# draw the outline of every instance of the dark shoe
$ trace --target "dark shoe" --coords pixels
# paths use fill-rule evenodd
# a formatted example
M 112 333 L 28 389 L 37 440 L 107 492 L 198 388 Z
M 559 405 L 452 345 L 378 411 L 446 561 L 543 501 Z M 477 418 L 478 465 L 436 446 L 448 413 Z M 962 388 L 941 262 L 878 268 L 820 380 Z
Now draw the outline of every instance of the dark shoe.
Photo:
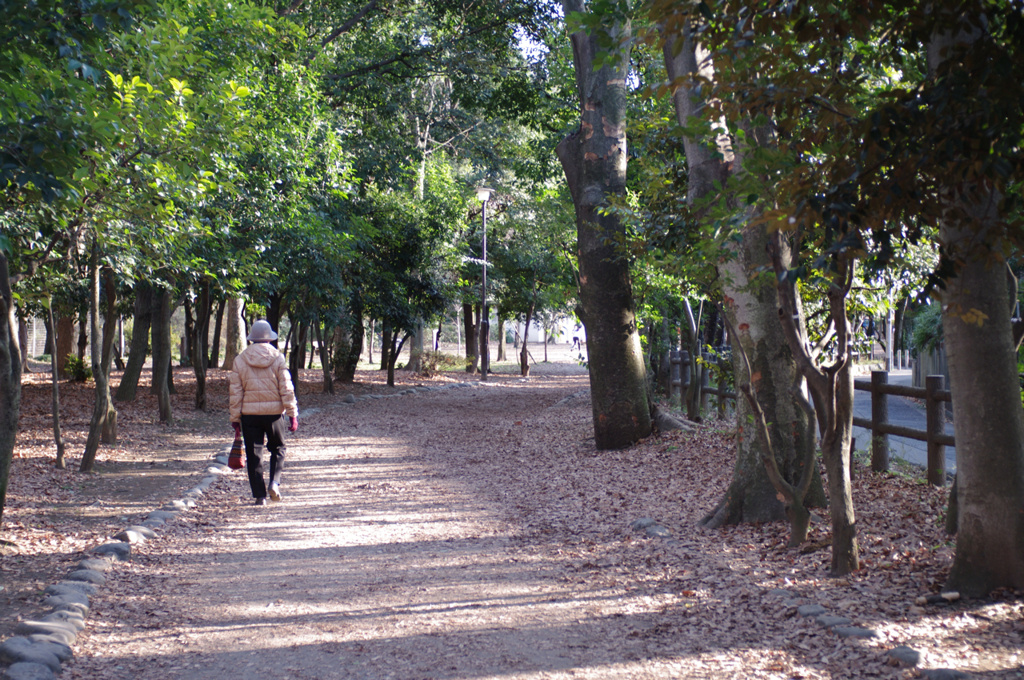
M 275 483 L 270 485 L 269 491 L 269 495 L 270 499 L 276 502 L 281 501 L 282 498 L 280 493 L 278 484 Z
M 255 499 L 255 505 L 258 506 L 263 506 L 267 505 L 267 499 L 264 497 L 260 498 Z

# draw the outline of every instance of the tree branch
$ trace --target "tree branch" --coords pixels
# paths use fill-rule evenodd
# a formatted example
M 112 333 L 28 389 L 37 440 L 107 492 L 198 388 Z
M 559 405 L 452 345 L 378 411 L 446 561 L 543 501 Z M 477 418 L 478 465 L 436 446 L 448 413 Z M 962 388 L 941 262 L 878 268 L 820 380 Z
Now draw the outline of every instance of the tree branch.
M 379 0 L 371 0 L 351 18 L 326 36 L 321 42 L 321 50 L 340 36 L 353 28 L 371 11 L 377 6 Z M 299 5 L 304 0 L 294 0 L 293 6 Z
M 332 74 L 323 76 L 328 80 L 337 81 L 346 80 L 353 77 L 378 71 L 391 64 L 398 62 L 405 64 L 409 69 L 415 68 L 408 60 L 427 56 L 436 52 L 442 46 L 438 45 L 417 50 L 410 50 L 399 53 L 389 58 L 340 74 Z M 518 13 L 502 19 L 486 24 L 466 33 L 454 40 L 452 44 L 457 44 L 477 34 L 502 25 L 516 16 Z
M 283 9 L 278 12 L 278 16 L 282 17 L 290 15 L 299 9 L 303 5 L 305 0 L 293 0 L 292 4 L 286 8 Z

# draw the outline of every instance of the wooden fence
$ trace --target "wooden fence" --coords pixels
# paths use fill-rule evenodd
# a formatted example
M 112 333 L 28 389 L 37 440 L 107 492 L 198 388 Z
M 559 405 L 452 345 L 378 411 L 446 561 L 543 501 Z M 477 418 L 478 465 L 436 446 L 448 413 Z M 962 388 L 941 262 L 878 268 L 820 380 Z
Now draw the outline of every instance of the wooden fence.
M 925 388 L 888 384 L 888 371 L 872 371 L 871 380 L 854 380 L 854 389 L 871 392 L 871 419 L 853 417 L 853 425 L 872 431 L 871 464 L 873 471 L 888 471 L 890 462 L 889 434 L 927 443 L 927 479 L 930 484 L 942 487 L 946 481 L 945 446 L 955 446 L 955 437 L 945 433 L 946 415 L 945 403 L 951 403 L 951 393 L 944 388 L 945 378 L 941 375 L 930 375 L 925 378 Z M 889 423 L 888 395 L 901 396 L 925 400 L 926 430 L 921 430 Z M 671 354 L 670 386 L 673 403 L 680 404 L 682 394 L 690 384 L 690 358 L 688 352 L 675 350 Z M 707 409 L 709 395 L 716 395 L 719 415 L 724 418 L 727 399 L 737 399 L 737 393 L 722 386 L 709 386 L 710 369 L 702 363 L 699 367 L 699 381 L 701 412 Z M 712 361 L 712 355 L 705 354 L 703 357 L 706 363 Z M 721 364 L 725 359 L 720 354 L 716 360 Z
M 737 399 L 737 394 L 723 386 L 713 386 L 709 385 L 710 370 L 707 364 L 716 359 L 712 354 L 702 354 L 705 363 L 698 364 L 698 377 L 700 407 L 701 413 L 708 408 L 708 395 L 717 395 L 717 408 L 720 419 L 726 416 L 726 399 Z M 670 354 L 670 395 L 673 404 L 677 405 L 681 404 L 682 394 L 690 385 L 690 367 L 691 361 L 689 352 L 682 350 L 673 350 Z M 720 369 L 724 369 L 725 357 L 719 353 L 717 360 Z
M 889 448 L 888 435 L 900 436 L 927 443 L 927 479 L 930 484 L 942 487 L 945 483 L 945 446 L 956 446 L 954 437 L 945 433 L 946 413 L 944 402 L 951 402 L 951 393 L 944 388 L 944 376 L 936 375 L 926 376 L 924 388 L 888 384 L 888 371 L 872 371 L 871 381 L 859 380 L 854 381 L 855 389 L 871 392 L 871 419 L 853 418 L 853 425 L 872 430 L 871 466 L 873 471 L 887 471 L 889 467 Z M 888 395 L 895 395 L 925 400 L 926 427 L 924 431 L 888 423 Z

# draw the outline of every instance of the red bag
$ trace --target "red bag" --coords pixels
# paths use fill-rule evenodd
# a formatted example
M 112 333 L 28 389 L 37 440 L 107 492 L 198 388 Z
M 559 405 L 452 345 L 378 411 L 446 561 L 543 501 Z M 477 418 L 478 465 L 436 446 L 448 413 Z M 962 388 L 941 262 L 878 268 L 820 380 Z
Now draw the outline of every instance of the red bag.
M 243 441 L 240 433 L 236 433 L 235 439 L 231 448 L 228 459 L 228 467 L 235 470 L 244 468 L 244 462 Z

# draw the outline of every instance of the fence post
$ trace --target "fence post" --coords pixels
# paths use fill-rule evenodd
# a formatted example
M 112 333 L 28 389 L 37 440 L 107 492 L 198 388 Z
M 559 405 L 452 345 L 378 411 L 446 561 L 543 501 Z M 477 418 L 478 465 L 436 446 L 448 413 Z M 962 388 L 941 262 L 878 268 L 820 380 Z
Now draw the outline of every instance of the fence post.
M 945 445 L 934 441 L 935 435 L 945 433 L 945 403 L 936 399 L 936 392 L 944 390 L 944 376 L 940 375 L 926 376 L 925 382 L 926 392 L 927 467 L 927 483 L 937 486 L 945 486 Z
M 709 385 L 709 369 L 706 363 L 710 355 L 701 353 L 703 361 L 700 365 L 700 396 L 699 400 L 700 406 L 700 412 L 702 416 L 708 407 L 708 400 L 709 396 L 706 389 Z
M 879 431 L 879 427 L 884 424 L 888 424 L 888 395 L 881 390 L 888 382 L 888 371 L 872 371 L 871 378 L 872 446 L 871 464 L 873 472 L 884 472 L 889 470 L 889 445 L 888 434 L 884 434 Z
M 717 382 L 718 394 L 717 407 L 719 420 L 724 420 L 726 415 L 726 406 L 725 387 L 723 379 L 725 362 L 722 353 L 717 356 L 717 364 L 719 369 Z
M 681 403 L 681 388 L 682 384 L 680 368 L 681 362 L 681 352 L 673 349 L 670 353 L 670 402 L 673 407 L 679 407 Z

